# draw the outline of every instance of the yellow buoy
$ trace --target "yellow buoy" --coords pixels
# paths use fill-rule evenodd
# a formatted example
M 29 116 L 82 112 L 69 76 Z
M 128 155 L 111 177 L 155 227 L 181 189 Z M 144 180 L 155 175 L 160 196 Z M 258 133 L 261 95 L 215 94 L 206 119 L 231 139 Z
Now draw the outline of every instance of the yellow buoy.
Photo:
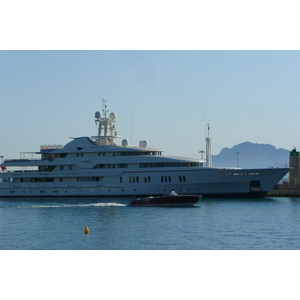
M 87 225 L 84 229 L 84 233 L 87 234 L 89 233 L 89 229 Z

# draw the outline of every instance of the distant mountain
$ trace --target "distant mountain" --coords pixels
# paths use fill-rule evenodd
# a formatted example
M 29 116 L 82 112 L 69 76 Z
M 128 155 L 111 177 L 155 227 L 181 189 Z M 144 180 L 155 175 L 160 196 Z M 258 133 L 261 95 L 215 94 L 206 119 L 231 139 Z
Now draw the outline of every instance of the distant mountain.
M 286 150 L 281 148 L 277 149 L 275 146 L 268 144 L 260 144 L 248 142 L 245 142 L 240 144 L 236 145 L 231 148 L 223 148 L 219 154 L 212 156 L 212 165 L 216 167 L 237 167 L 238 163 L 240 168 L 253 168 L 276 167 L 284 167 L 289 166 L 289 160 L 290 150 Z

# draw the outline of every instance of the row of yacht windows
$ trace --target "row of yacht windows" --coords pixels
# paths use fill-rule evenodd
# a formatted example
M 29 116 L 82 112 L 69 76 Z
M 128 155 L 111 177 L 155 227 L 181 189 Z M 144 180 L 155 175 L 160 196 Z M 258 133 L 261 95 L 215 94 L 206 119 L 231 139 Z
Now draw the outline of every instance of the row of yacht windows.
M 141 175 L 141 180 L 139 176 L 129 176 L 129 183 L 137 183 L 142 182 L 142 181 L 146 183 L 150 183 L 151 182 L 151 178 L 150 176 L 146 176 L 142 177 Z M 161 180 L 162 183 L 167 182 L 169 183 L 172 182 L 172 177 L 170 176 L 161 176 L 160 180 Z M 186 182 L 186 176 L 179 176 L 179 182 Z M 123 177 L 120 177 L 120 183 L 123 183 Z
M 122 168 L 128 168 L 128 164 L 97 164 L 97 165 L 92 168 L 95 169 L 104 169 L 109 168 L 107 169 Z
M 196 167 L 200 166 L 200 163 L 194 162 L 165 162 L 161 163 L 140 163 L 139 166 L 141 168 L 152 168 L 171 167 Z M 95 169 L 107 169 L 124 168 L 128 168 L 128 164 L 97 164 L 97 165 L 92 168 Z M 52 172 L 58 166 L 39 166 L 38 171 L 41 172 Z M 70 165 L 66 166 L 62 165 L 58 167 L 60 171 L 72 171 L 74 166 Z
M 139 183 L 140 181 L 140 177 L 138 176 L 129 176 L 128 181 L 129 179 L 129 183 Z M 141 175 L 141 181 L 142 179 L 145 183 L 149 183 L 151 182 L 151 178 L 150 176 L 146 176 L 142 177 Z M 123 183 L 123 177 L 120 177 L 120 183 Z
M 71 182 L 92 181 L 100 181 L 105 177 L 103 176 L 83 176 L 81 177 L 49 177 L 33 178 L 35 177 L 29 178 L 3 178 L 2 182 L 7 183 L 12 182 L 17 183 L 21 183 L 26 182 L 24 183 L 37 182 Z M 128 178 L 128 182 L 131 183 L 137 183 L 141 182 L 150 183 L 151 181 L 151 176 L 129 176 Z M 161 182 L 172 182 L 172 177 L 170 176 L 161 176 L 160 179 Z M 186 182 L 186 177 L 184 176 L 179 176 L 179 182 Z M 123 183 L 123 178 L 121 175 L 120 179 L 120 183 Z
M 140 168 L 150 168 L 155 167 L 153 168 L 160 167 L 197 167 L 202 166 L 202 164 L 197 162 L 165 162 L 161 163 L 141 163 L 139 164 Z
M 107 169 L 124 168 L 128 168 L 128 164 L 97 164 L 97 165 L 92 168 L 95 169 Z M 58 166 L 39 166 L 38 171 L 41 172 L 52 172 Z M 66 166 L 62 165 L 58 167 L 60 171 L 72 171 L 74 168 L 74 166 L 70 165 Z
M 103 180 L 104 176 L 86 176 L 82 177 L 58 177 L 54 178 L 54 177 L 20 178 L 3 178 L 1 181 L 5 183 L 13 182 L 16 183 L 27 183 L 60 182 L 80 182 L 99 181 Z M 129 183 L 138 183 L 142 182 L 149 183 L 151 182 L 151 176 L 129 176 L 127 179 Z M 168 183 L 172 182 L 172 176 L 166 176 L 166 175 L 160 177 L 160 181 L 163 183 Z M 186 176 L 178 176 L 179 182 L 186 182 Z M 121 175 L 120 179 L 120 183 L 123 183 L 124 179 Z
M 139 156 L 143 155 L 144 156 L 148 155 L 161 156 L 163 152 L 159 151 L 123 151 L 121 152 L 99 152 L 95 155 L 102 156 Z M 63 158 L 67 156 L 69 154 L 67 153 L 61 153 L 57 154 L 42 154 L 42 159 L 45 160 L 51 160 L 57 158 Z M 82 156 L 93 154 L 91 153 L 76 153 L 76 157 L 84 157 Z
M 46 192 L 46 190 L 39 190 L 40 195 L 41 194 L 45 194 Z M 59 193 L 60 191 L 58 190 L 52 190 L 52 193 L 55 194 Z M 32 191 L 31 190 L 27 191 L 23 190 L 23 194 L 24 194 L 29 192 L 31 195 Z M 16 191 L 14 190 L 10 190 L 10 194 L 16 194 Z M 67 193 L 67 190 L 63 190 L 65 191 L 61 191 L 62 192 Z
M 11 182 L 18 183 L 24 183 L 22 182 L 28 183 L 51 182 L 79 182 L 84 181 L 82 182 L 89 181 L 100 181 L 105 177 L 101 176 L 85 176 L 83 177 L 64 177 L 66 178 L 61 177 L 53 178 L 53 177 L 33 178 L 4 178 L 2 182 L 7 183 Z

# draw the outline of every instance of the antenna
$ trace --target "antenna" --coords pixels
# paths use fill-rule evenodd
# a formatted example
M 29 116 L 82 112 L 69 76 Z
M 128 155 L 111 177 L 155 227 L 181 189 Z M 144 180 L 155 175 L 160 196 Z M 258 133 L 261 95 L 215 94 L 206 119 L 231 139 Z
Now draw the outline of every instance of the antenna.
M 131 128 L 131 144 L 133 144 L 133 127 L 134 113 L 134 105 L 132 109 L 132 113 Z
M 106 113 L 110 110 L 107 110 L 106 99 L 102 98 L 102 106 L 105 108 L 102 109 L 103 115 L 104 113 L 104 117 L 106 120 Z
M 206 121 L 206 114 L 204 111 L 204 124 L 205 138 L 206 136 L 206 125 L 205 127 Z
M 208 137 L 209 139 L 209 134 L 210 128 L 209 123 L 207 124 L 208 130 Z

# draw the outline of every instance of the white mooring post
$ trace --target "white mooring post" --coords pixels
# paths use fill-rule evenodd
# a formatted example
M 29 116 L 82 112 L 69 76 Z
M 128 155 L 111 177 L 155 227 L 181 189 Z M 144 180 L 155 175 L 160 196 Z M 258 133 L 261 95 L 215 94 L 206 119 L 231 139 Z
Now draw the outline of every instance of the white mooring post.
M 206 140 L 206 166 L 208 167 L 212 167 L 212 163 L 211 146 L 211 138 L 209 136 L 209 132 L 210 128 L 208 123 L 208 135 L 205 140 Z

